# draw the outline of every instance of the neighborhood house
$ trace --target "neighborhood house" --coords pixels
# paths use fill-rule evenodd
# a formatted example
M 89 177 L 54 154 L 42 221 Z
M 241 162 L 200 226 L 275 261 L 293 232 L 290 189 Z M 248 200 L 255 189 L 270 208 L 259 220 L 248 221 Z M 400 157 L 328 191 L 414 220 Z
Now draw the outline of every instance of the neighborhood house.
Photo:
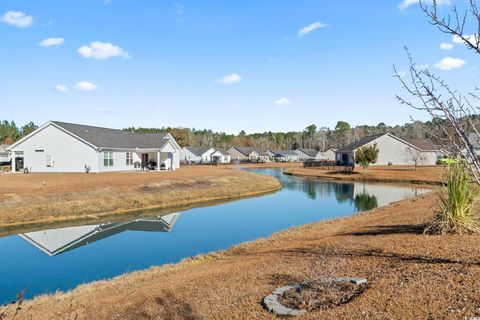
M 0 144 L 0 165 L 5 164 L 10 164 L 10 160 L 9 153 L 7 149 L 10 146 L 6 144 Z
M 181 149 L 172 136 L 168 133 L 142 134 L 113 129 L 77 124 L 54 121 L 49 121 L 25 137 L 8 147 L 12 161 L 12 171 L 15 172 L 16 159 L 23 159 L 23 165 L 26 170 L 33 172 L 103 172 L 136 170 L 147 165 L 150 169 L 159 170 L 174 170 L 180 167 L 180 153 Z
M 298 156 L 299 160 L 303 161 L 308 160 L 321 160 L 322 158 L 322 153 L 314 149 L 305 149 L 299 148 L 301 149 L 296 149 L 295 152 Z
M 426 149 L 401 139 L 391 134 L 387 133 L 366 137 L 364 138 L 349 144 L 336 151 L 336 162 L 340 165 L 354 165 L 355 161 L 355 156 L 356 150 L 364 146 L 376 144 L 379 150 L 378 159 L 375 165 L 435 165 L 437 160 L 437 155 L 439 151 L 431 143 Z
M 181 160 L 190 163 L 226 163 L 230 162 L 230 157 L 224 150 L 216 148 L 204 147 L 192 147 L 188 146 L 183 148 L 181 154 Z

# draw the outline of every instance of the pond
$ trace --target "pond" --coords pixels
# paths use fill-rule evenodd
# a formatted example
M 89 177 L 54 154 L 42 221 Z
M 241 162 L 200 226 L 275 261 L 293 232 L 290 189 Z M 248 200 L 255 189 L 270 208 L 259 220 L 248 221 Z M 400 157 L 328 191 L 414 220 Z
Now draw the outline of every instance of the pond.
M 124 273 L 169 263 L 175 263 L 187 257 L 224 249 L 243 242 L 269 236 L 273 233 L 290 227 L 348 215 L 419 195 L 430 190 L 421 186 L 402 186 L 353 182 L 349 183 L 296 177 L 284 175 L 280 169 L 256 169 L 251 171 L 274 176 L 282 182 L 283 188 L 276 193 L 168 214 L 160 217 L 152 215 L 130 221 L 78 226 L 33 232 L 0 238 L 0 305 L 15 300 L 16 294 L 24 290 L 27 299 L 39 294 L 71 289 L 80 284 L 113 277 Z

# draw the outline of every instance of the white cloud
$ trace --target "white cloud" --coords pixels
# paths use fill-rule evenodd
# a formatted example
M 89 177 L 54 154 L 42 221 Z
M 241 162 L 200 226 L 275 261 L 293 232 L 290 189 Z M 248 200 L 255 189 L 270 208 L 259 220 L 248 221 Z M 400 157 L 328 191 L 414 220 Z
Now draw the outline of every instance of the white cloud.
M 480 37 L 480 36 L 472 35 L 464 35 L 464 38 L 473 45 L 476 46 L 477 46 L 477 37 Z M 460 36 L 454 35 L 452 39 L 453 42 L 457 44 L 464 44 L 464 42 Z
M 87 81 L 83 81 L 79 82 L 74 85 L 74 89 L 81 91 L 91 91 L 96 89 L 98 87 L 95 84 Z
M 412 5 L 417 4 L 421 1 L 417 0 L 404 0 L 399 4 L 399 8 L 403 10 L 411 6 Z M 450 5 L 450 0 L 437 0 L 437 4 L 440 5 Z M 423 4 L 428 3 L 430 4 L 433 3 L 433 0 L 423 0 Z
M 441 70 L 450 70 L 461 67 L 466 63 L 465 61 L 459 58 L 446 57 L 441 60 L 441 61 L 434 65 L 437 68 Z
M 443 42 L 440 44 L 440 48 L 444 50 L 450 50 L 452 49 L 454 45 L 450 43 Z
M 30 27 L 33 23 L 33 17 L 22 12 L 18 11 L 7 11 L 1 18 L 0 16 L 0 21 L 7 24 L 22 28 Z
M 40 42 L 39 45 L 45 47 L 51 47 L 58 46 L 64 43 L 64 38 L 54 37 L 46 39 L 45 39 Z
M 57 86 L 56 84 L 55 91 L 62 93 L 68 92 L 68 88 L 65 85 L 59 84 Z
M 305 27 L 304 27 L 298 31 L 297 37 L 302 37 L 319 28 L 323 28 L 327 25 L 320 22 L 315 22 Z
M 120 57 L 124 59 L 129 58 L 129 54 L 121 48 L 110 43 L 107 43 L 96 41 L 81 47 L 77 51 L 82 57 L 87 58 L 92 58 L 98 60 L 106 60 L 115 57 Z
M 282 97 L 277 100 L 273 101 L 274 104 L 278 106 L 283 106 L 291 104 L 291 101 L 289 100 L 285 97 Z
M 240 75 L 236 73 L 232 73 L 232 74 L 227 75 L 223 77 L 223 78 L 218 81 L 219 82 L 223 84 L 233 84 L 241 81 L 242 79 Z
M 406 73 L 406 71 L 402 70 L 397 72 L 398 76 L 403 77 L 401 78 L 405 77 Z

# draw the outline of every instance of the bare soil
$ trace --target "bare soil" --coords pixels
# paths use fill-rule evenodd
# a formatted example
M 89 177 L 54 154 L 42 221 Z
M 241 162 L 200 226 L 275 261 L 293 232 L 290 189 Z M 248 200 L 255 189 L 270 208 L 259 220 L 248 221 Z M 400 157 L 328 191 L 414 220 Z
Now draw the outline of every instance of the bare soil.
M 363 277 L 369 279 L 368 289 L 350 302 L 335 307 L 311 312 L 299 319 L 464 319 L 470 317 L 480 317 L 480 235 L 423 235 L 424 226 L 433 218 L 436 208 L 435 195 L 431 193 L 419 197 L 344 218 L 320 222 L 286 230 L 267 238 L 243 244 L 227 250 L 187 259 L 178 264 L 158 267 L 80 286 L 70 292 L 38 297 L 24 302 L 22 311 L 15 319 L 248 319 L 277 319 L 263 308 L 260 301 L 278 287 L 321 277 Z
M 0 174 L 0 235 L 15 231 L 15 229 L 31 226 L 43 226 L 55 223 L 97 219 L 119 215 L 125 215 L 141 211 L 199 204 L 206 202 L 254 195 L 277 190 L 281 185 L 275 178 L 232 169 L 210 166 L 190 166 L 176 171 L 154 172 L 131 172 L 92 174 L 71 173 L 29 174 Z

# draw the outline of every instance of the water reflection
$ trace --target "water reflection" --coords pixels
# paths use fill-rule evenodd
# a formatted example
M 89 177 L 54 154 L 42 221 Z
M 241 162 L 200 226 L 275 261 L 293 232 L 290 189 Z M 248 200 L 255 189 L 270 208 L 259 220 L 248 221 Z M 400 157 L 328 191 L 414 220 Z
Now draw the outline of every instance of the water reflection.
M 125 222 L 106 223 L 98 225 L 90 225 L 51 229 L 21 234 L 19 236 L 50 256 L 58 255 L 63 253 L 106 238 L 125 231 L 139 231 L 162 232 L 170 232 L 180 216 L 180 211 L 162 216 L 143 218 Z
M 252 170 L 274 176 L 282 182 L 284 187 L 278 192 L 262 196 L 203 207 L 184 210 L 180 220 L 178 212 L 162 216 L 157 212 L 154 217 L 139 218 L 129 221 L 45 230 L 0 238 L 0 257 L 6 257 L 0 264 L 0 304 L 11 301 L 17 293 L 25 289 L 27 299 L 39 294 L 71 289 L 82 283 L 113 277 L 123 273 L 147 268 L 153 266 L 179 262 L 185 258 L 204 253 L 225 249 L 240 243 L 268 236 L 283 229 L 322 220 L 341 217 L 419 195 L 429 190 L 418 186 L 402 186 L 361 183 L 343 183 L 314 179 L 306 179 L 284 175 L 279 169 Z

